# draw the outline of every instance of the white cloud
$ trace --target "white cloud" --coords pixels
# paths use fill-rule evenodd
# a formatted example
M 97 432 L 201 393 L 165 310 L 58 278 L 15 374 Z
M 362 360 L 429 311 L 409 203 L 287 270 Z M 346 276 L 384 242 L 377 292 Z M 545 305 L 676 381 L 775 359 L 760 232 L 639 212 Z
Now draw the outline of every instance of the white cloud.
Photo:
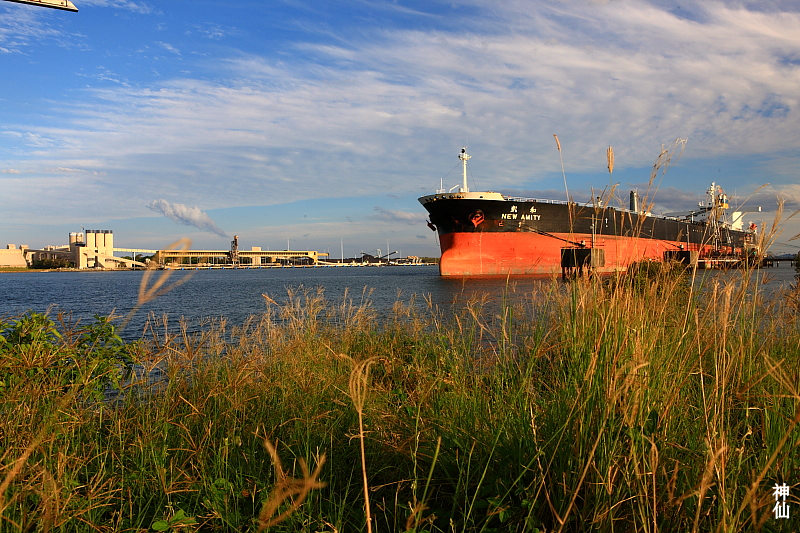
M 390 210 L 376 205 L 373 209 L 374 213 L 372 216 L 373 219 L 391 223 L 409 224 L 418 226 L 425 222 L 426 216 L 423 211 L 413 212 L 398 210 Z
M 37 9 L 22 5 L 3 2 L 0 8 L 0 54 L 23 54 L 30 43 L 42 40 L 48 40 L 57 41 L 64 34 L 48 22 L 43 22 L 37 16 Z
M 177 56 L 181 56 L 181 51 L 177 48 L 171 44 L 163 41 L 159 41 L 154 44 L 156 44 L 165 50 Z
M 211 232 L 220 236 L 227 237 L 227 234 L 216 225 L 209 215 L 201 210 L 196 206 L 192 207 L 177 203 L 171 203 L 163 199 L 156 199 L 147 204 L 147 207 L 152 210 L 158 212 L 179 223 L 196 227 L 196 228 Z
M 123 86 L 90 87 L 63 112 L 54 107 L 49 125 L 13 125 L 28 150 L 26 157 L 2 162 L 44 182 L 59 175 L 53 169 L 73 169 L 65 189 L 92 190 L 114 214 L 131 213 L 156 195 L 214 207 L 286 203 L 299 199 L 430 191 L 455 161 L 455 152 L 468 143 L 474 156 L 471 169 L 483 186 L 498 189 L 523 186 L 561 172 L 551 135 L 559 133 L 568 173 L 604 171 L 606 146 L 614 144 L 618 170 L 650 166 L 659 146 L 679 136 L 690 138 L 682 166 L 713 157 L 762 159 L 771 181 L 786 182 L 796 174 L 800 73 L 800 14 L 795 10 L 746 10 L 745 5 L 706 1 L 683 12 L 654 3 L 628 0 L 609 2 L 562 2 L 546 5 L 520 1 L 491 5 L 475 1 L 468 18 L 440 19 L 438 29 L 367 28 L 288 45 L 277 54 L 232 53 L 199 74 L 164 82 Z M 0 47 L 19 49 L 18 43 L 55 30 L 0 22 Z M 56 209 L 73 212 L 82 203 L 64 191 Z M 123 8 L 148 13 L 148 3 L 125 2 Z M 83 0 L 86 5 L 116 7 L 106 0 Z M 176 53 L 186 46 L 157 43 Z M 379 211 L 382 217 L 412 212 L 408 211 Z M 0 209 L 18 209 L 0 199 Z M 225 27 L 226 37 L 237 30 Z M 222 35 L 211 25 L 214 38 Z
M 146 15 L 151 14 L 155 11 L 153 7 L 146 2 L 139 2 L 131 0 L 80 0 L 76 5 L 79 9 L 90 6 L 107 8 L 120 9 Z

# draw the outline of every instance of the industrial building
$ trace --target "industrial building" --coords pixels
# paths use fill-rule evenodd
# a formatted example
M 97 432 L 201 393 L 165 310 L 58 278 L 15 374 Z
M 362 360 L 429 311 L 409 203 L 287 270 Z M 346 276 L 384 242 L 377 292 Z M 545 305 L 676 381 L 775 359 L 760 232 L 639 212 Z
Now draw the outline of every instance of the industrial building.
M 18 247 L 14 244 L 8 244 L 5 249 L 0 249 L 0 267 L 25 268 L 29 265 L 26 260 L 26 254 L 29 248 L 25 245 Z
M 18 247 L 13 244 L 8 244 L 5 250 L 0 250 L 0 267 L 10 267 L 23 268 L 38 264 L 58 266 L 67 266 L 80 269 L 113 269 L 139 267 L 147 267 L 149 262 L 154 262 L 158 267 L 169 268 L 181 268 L 186 266 L 205 267 L 253 267 L 287 265 L 317 265 L 322 257 L 327 257 L 328 253 L 311 250 L 264 250 L 260 247 L 253 247 L 249 250 L 239 250 L 238 235 L 232 240 L 230 250 L 135 249 L 114 247 L 114 236 L 112 230 L 87 230 L 69 234 L 69 241 L 67 245 L 47 246 L 41 249 L 31 249 L 25 245 Z M 115 256 L 114 253 L 126 253 L 135 259 L 140 255 L 148 255 L 152 256 L 145 262 Z
M 4 254 L 0 254 L 0 266 L 8 266 L 25 267 L 40 263 L 69 266 L 81 269 L 107 269 L 124 268 L 132 266 L 147 266 L 143 263 L 113 256 L 115 252 L 129 252 L 133 250 L 114 248 L 114 238 L 112 230 L 87 230 L 84 232 L 69 233 L 68 245 L 52 246 L 47 246 L 41 249 L 31 249 L 24 245 L 18 249 L 13 245 L 8 245 Z M 136 250 L 140 253 L 153 253 L 155 250 Z

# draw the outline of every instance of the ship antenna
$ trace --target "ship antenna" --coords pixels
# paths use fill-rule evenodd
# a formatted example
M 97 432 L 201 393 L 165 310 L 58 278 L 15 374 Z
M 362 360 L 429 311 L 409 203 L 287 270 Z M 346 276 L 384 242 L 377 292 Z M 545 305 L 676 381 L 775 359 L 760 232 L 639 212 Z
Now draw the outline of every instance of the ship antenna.
M 561 149 L 561 145 L 557 134 L 553 134 L 559 154 L 561 165 L 562 174 L 564 182 L 565 187 L 566 199 L 568 203 L 570 200 L 568 190 L 566 177 L 564 169 L 563 157 Z
M 461 192 L 469 192 L 468 184 L 467 179 L 467 162 L 471 157 L 466 151 L 466 147 L 463 147 L 459 155 L 459 159 L 462 161 L 463 171 L 463 180 L 462 185 Z

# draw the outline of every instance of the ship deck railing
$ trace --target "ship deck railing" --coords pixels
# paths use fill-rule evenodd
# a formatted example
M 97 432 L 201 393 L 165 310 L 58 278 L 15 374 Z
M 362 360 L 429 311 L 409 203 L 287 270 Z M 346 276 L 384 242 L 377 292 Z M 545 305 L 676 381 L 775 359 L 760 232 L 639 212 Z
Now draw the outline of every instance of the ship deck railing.
M 661 214 L 655 215 L 651 213 L 639 212 L 633 211 L 625 207 L 609 205 L 602 206 L 598 206 L 593 203 L 587 202 L 583 203 L 579 202 L 568 202 L 564 200 L 544 199 L 527 197 L 509 196 L 503 195 L 503 198 L 508 201 L 523 202 L 532 202 L 549 204 L 564 205 L 573 204 L 580 207 L 594 208 L 598 207 L 602 208 L 609 207 L 617 211 L 635 214 L 642 216 L 656 216 L 660 218 L 691 224 L 702 224 L 703 220 L 688 219 L 684 217 L 673 216 Z M 729 227 L 726 229 L 734 229 Z
M 561 200 L 545 199 L 533 198 L 527 197 L 523 197 L 509 196 L 503 195 L 503 198 L 508 201 L 525 202 L 531 202 L 553 204 L 567 205 L 571 203 L 575 203 L 577 205 L 582 205 L 591 206 L 591 204 L 582 204 L 574 202 L 569 202 Z

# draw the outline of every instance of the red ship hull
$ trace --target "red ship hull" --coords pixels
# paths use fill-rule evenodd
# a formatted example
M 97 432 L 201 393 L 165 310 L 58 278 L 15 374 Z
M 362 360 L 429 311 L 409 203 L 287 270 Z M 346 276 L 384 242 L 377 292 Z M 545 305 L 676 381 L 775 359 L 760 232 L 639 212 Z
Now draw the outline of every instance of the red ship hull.
M 591 242 L 591 235 L 571 234 L 554 234 L 547 236 L 530 233 L 451 233 L 440 235 L 441 258 L 439 265 L 441 277 L 556 276 L 562 274 L 561 259 L 562 243 L 553 237 L 566 240 Z M 604 250 L 605 266 L 592 268 L 595 273 L 611 273 L 625 270 L 634 262 L 644 260 L 663 260 L 665 252 L 674 251 L 680 248 L 681 242 L 630 237 L 604 236 L 595 240 L 595 248 Z M 697 249 L 699 256 L 709 256 L 712 247 L 702 246 Z M 723 254 L 737 253 L 733 248 L 716 251 Z

